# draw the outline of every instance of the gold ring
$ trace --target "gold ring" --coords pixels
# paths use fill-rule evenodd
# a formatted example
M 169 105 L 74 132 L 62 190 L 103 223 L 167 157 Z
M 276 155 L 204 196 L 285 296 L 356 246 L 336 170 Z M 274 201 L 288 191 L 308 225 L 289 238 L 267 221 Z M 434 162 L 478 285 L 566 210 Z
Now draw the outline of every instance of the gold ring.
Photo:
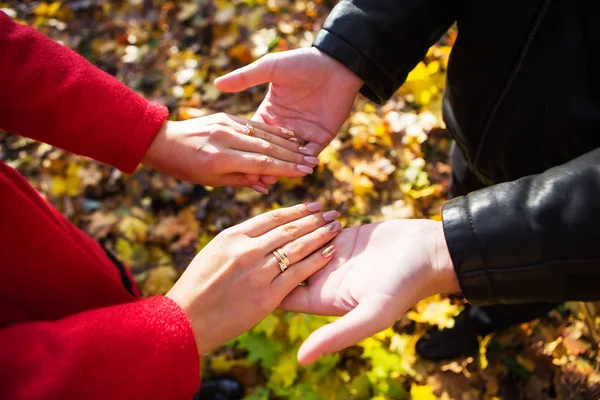
M 280 256 L 278 252 L 277 254 L 277 251 L 273 251 L 272 253 L 276 258 L 278 262 L 281 272 L 284 272 L 288 267 L 288 266 Z
M 283 249 L 281 248 L 277 248 L 279 249 L 275 250 L 286 265 L 288 268 L 291 264 L 287 255 Z
M 253 136 L 255 134 L 255 130 L 253 126 L 249 123 L 246 123 L 246 124 L 243 129 L 245 134 L 249 136 Z

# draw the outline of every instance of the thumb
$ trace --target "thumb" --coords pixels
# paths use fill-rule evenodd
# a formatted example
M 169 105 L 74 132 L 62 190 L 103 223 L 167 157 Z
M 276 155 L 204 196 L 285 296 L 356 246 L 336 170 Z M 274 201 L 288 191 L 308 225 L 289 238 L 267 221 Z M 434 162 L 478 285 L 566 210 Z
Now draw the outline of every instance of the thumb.
M 301 365 L 305 366 L 315 361 L 322 356 L 338 351 L 355 344 L 364 339 L 384 330 L 390 326 L 395 322 L 395 317 L 388 315 L 390 307 L 383 301 L 376 299 L 362 302 L 351 311 L 339 319 L 330 324 L 323 326 L 311 334 L 301 346 L 298 352 L 298 360 Z
M 216 79 L 214 82 L 215 87 L 222 92 L 238 92 L 254 86 L 255 86 L 270 82 L 275 64 L 269 54 L 267 54 L 258 60 L 248 65 L 233 71 Z

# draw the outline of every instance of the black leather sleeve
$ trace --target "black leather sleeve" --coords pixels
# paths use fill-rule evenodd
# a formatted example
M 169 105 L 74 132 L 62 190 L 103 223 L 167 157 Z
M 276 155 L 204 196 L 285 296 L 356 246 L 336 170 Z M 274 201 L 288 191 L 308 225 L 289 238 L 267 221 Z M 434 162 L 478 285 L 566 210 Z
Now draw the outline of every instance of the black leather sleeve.
M 494 185 L 448 202 L 444 205 L 442 215 L 446 239 L 462 291 L 471 303 L 481 305 L 500 303 L 520 303 L 541 301 L 558 302 L 573 300 L 590 301 L 600 300 L 600 148 L 560 166 L 548 170 L 542 174 L 525 177 L 516 181 Z
M 455 21 L 456 0 L 342 0 L 334 8 L 327 19 L 322 30 L 318 34 L 312 45 L 344 64 L 366 83 L 360 92 L 370 99 L 380 104 L 389 99 L 392 95 L 404 82 L 408 74 L 424 56 L 429 48 Z

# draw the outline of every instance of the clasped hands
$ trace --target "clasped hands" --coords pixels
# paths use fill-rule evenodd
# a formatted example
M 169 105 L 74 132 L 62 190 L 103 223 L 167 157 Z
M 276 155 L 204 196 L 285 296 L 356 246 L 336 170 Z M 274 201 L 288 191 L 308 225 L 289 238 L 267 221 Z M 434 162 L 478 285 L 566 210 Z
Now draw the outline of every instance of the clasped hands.
M 342 317 L 310 334 L 299 350 L 298 359 L 304 366 L 322 356 L 340 350 L 389 327 L 418 301 L 432 294 L 458 292 L 459 288 L 440 222 L 428 220 L 394 220 L 341 230 L 336 211 L 323 212 L 318 202 L 273 211 L 253 218 L 221 233 L 199 253 L 181 278 L 167 295 L 181 306 L 190 318 L 200 353 L 210 350 L 250 328 L 276 308 L 292 311 Z M 233 92 L 269 82 L 271 87 L 252 120 L 253 134 L 248 135 L 244 128 L 248 122 L 241 118 L 220 114 L 193 120 L 166 124 L 148 149 L 143 163 L 181 179 L 213 186 L 249 186 L 262 193 L 280 177 L 300 177 L 310 173 L 318 161 L 317 155 L 333 138 L 349 113 L 363 81 L 343 65 L 316 49 L 312 48 L 272 54 L 216 80 L 215 85 L 220 91 Z M 285 249 L 293 265 L 282 273 L 272 252 L 279 248 Z M 289 141 L 291 132 L 303 142 Z M 305 287 L 297 284 L 307 279 L 310 283 Z

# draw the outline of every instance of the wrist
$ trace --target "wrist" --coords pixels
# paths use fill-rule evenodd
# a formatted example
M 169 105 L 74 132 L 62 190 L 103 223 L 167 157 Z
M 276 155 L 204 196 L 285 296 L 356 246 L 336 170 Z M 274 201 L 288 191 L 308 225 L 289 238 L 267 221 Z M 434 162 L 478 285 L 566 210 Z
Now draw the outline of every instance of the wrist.
M 431 267 L 434 272 L 436 292 L 439 293 L 455 293 L 461 291 L 456 273 L 445 236 L 442 222 L 437 222 L 433 234 L 433 250 L 431 254 Z
M 164 154 L 167 150 L 166 144 L 169 133 L 177 122 L 165 120 L 148 147 L 142 159 L 143 164 L 154 169 L 160 170 L 160 160 L 165 159 L 165 155 Z

